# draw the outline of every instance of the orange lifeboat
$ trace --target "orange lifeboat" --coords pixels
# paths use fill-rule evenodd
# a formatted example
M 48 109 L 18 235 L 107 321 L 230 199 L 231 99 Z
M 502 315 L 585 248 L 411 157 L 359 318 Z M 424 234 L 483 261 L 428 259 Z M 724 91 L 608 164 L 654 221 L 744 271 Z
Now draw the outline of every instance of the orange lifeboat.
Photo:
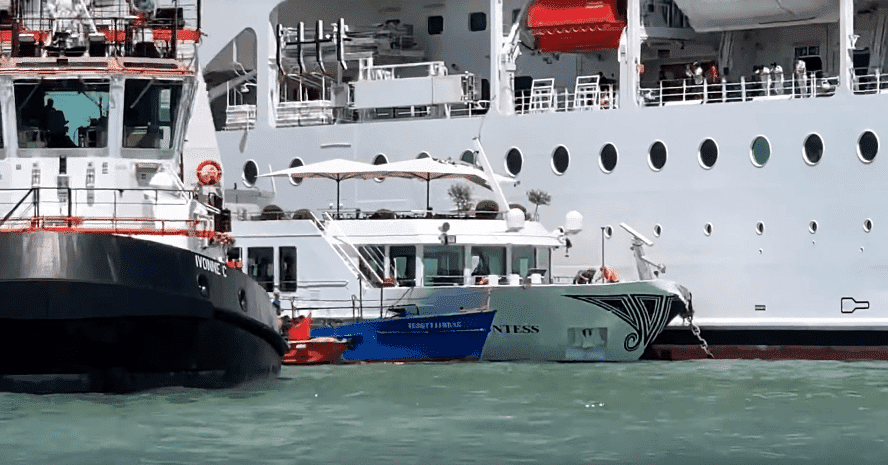
M 620 36 L 626 25 L 625 16 L 618 10 L 618 2 L 625 8 L 626 1 L 617 0 L 533 0 L 527 10 L 525 27 L 535 38 L 535 49 L 546 53 L 563 52 L 585 52 L 604 49 L 616 49 L 619 45 Z

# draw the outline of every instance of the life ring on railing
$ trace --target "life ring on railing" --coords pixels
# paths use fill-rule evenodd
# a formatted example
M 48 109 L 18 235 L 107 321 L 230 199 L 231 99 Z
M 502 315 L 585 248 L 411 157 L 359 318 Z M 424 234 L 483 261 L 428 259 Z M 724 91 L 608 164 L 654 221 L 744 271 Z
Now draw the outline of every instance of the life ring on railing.
M 605 266 L 601 268 L 601 270 L 603 279 L 608 283 L 614 283 L 619 282 L 619 278 L 616 272 L 611 268 Z
M 582 270 L 578 272 L 574 279 L 574 284 L 588 284 L 592 282 L 594 278 L 595 274 L 595 269 L 588 269 L 586 270 Z
M 198 165 L 197 170 L 197 178 L 201 185 L 210 186 L 217 184 L 221 180 L 222 174 L 222 168 L 220 164 L 213 160 L 205 160 Z

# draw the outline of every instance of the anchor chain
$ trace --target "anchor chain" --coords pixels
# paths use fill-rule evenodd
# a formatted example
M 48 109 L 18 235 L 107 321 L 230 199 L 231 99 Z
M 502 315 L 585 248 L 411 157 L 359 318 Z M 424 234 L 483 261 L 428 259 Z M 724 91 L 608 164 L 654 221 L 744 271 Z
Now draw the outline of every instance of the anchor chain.
M 693 322 L 693 314 L 694 313 L 690 312 L 683 316 L 686 323 L 690 326 L 691 330 L 694 335 L 700 342 L 700 346 L 706 353 L 708 358 L 713 359 L 716 357 L 710 352 L 709 347 L 707 342 L 701 335 L 701 331 L 699 327 Z

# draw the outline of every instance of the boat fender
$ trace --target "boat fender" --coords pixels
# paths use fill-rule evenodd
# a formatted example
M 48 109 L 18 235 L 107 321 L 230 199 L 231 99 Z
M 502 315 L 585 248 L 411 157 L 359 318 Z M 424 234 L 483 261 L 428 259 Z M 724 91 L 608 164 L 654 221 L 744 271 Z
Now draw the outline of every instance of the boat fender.
M 197 168 L 197 178 L 201 185 L 210 186 L 217 184 L 221 179 L 222 173 L 222 169 L 220 164 L 214 160 L 205 160 L 199 164 Z
M 574 284 L 588 284 L 592 282 L 594 278 L 595 274 L 595 269 L 588 269 L 586 270 L 582 270 L 578 272 L 574 279 Z
M 613 283 L 620 282 L 617 273 L 611 268 L 605 266 L 601 268 L 602 275 L 606 283 Z

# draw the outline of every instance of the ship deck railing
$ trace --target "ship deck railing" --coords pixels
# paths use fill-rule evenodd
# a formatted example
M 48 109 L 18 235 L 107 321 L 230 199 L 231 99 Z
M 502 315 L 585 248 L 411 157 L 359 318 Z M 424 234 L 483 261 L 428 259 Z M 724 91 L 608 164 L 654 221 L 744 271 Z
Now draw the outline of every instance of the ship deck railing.
M 553 78 L 535 79 L 530 89 L 517 90 L 514 96 L 515 110 L 516 114 L 527 114 L 553 112 L 562 112 L 600 110 L 611 110 L 619 107 L 619 94 L 617 86 L 612 84 L 599 84 L 599 76 L 578 76 L 574 89 L 555 87 Z
M 878 69 L 868 74 L 854 74 L 852 82 L 852 89 L 853 93 L 858 95 L 875 94 L 888 93 L 888 73 L 883 73 Z M 858 72 L 866 73 L 869 70 L 859 70 Z
M 337 220 L 373 220 L 418 219 L 448 219 L 452 220 L 461 219 L 477 220 L 492 219 L 503 219 L 505 213 L 492 211 L 480 211 L 476 210 L 458 211 L 410 210 L 398 211 L 384 209 L 373 211 L 362 210 L 357 208 L 342 208 L 338 210 L 334 209 L 319 210 L 323 217 L 329 216 Z M 318 223 L 320 222 L 312 211 L 305 210 L 295 211 L 275 211 L 244 215 L 239 219 L 249 221 L 296 220 L 312 220 Z M 528 221 L 532 221 L 531 217 L 527 217 Z
M 768 77 L 747 81 L 745 77 L 741 77 L 739 82 L 727 82 L 711 83 L 704 79 L 700 82 L 696 82 L 692 79 L 670 80 L 660 80 L 655 87 L 640 87 L 641 102 L 645 106 L 661 106 L 741 102 L 768 100 L 785 100 L 805 98 L 834 96 L 840 80 L 837 76 L 821 77 L 814 73 L 804 75 L 783 74 L 775 78 Z

